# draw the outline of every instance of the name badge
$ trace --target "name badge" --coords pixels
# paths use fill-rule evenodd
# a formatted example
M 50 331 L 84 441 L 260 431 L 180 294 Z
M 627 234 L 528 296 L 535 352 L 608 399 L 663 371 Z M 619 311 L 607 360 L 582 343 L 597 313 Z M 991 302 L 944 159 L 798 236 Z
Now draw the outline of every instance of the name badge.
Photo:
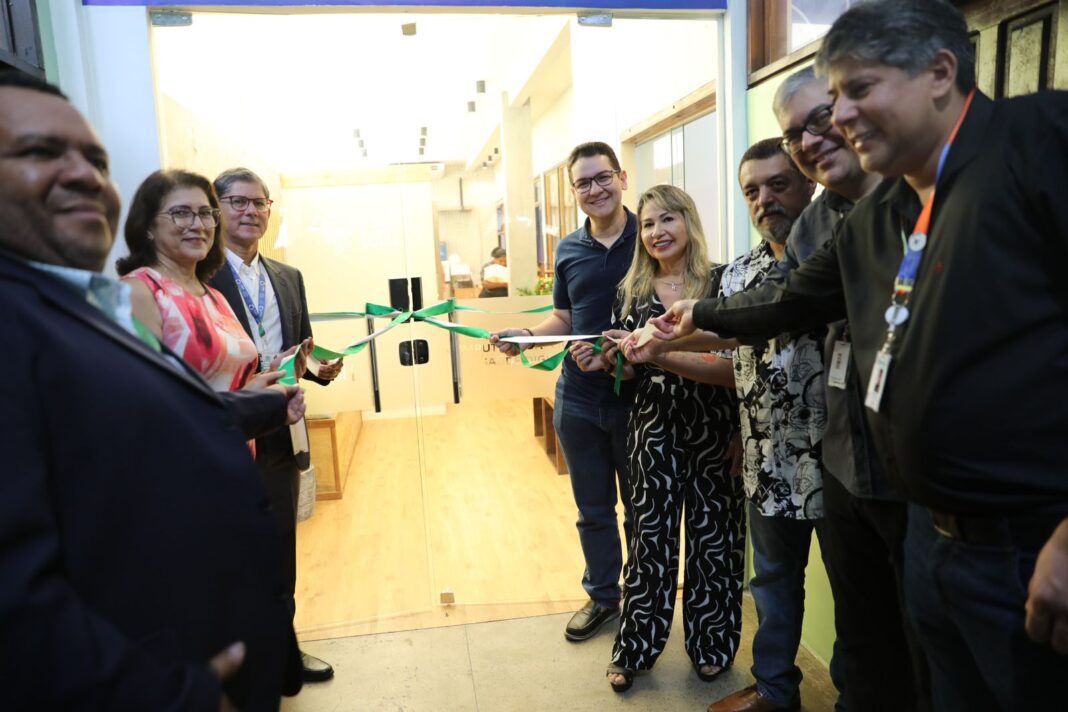
M 835 342 L 827 377 L 827 382 L 828 386 L 840 389 L 846 388 L 851 348 L 850 342 L 839 340 Z
M 880 351 L 877 355 L 872 369 L 865 401 L 865 406 L 878 413 L 891 363 L 892 357 L 887 351 Z

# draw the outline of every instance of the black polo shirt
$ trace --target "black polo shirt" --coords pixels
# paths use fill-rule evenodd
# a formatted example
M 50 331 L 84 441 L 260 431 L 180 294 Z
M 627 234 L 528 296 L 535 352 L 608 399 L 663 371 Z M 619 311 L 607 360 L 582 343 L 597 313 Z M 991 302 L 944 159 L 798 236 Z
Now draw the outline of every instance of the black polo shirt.
M 554 308 L 571 311 L 573 334 L 598 334 L 612 327 L 612 308 L 618 285 L 630 266 L 637 240 L 637 217 L 625 208 L 627 219 L 622 235 L 607 249 L 590 235 L 588 217 L 581 228 L 570 234 L 557 245 L 553 294 Z M 620 397 L 613 394 L 613 377 L 603 372 L 582 373 L 569 354 L 563 364 L 557 394 L 568 401 L 567 405 L 594 405 L 600 407 L 625 407 L 632 401 L 633 383 L 623 381 Z

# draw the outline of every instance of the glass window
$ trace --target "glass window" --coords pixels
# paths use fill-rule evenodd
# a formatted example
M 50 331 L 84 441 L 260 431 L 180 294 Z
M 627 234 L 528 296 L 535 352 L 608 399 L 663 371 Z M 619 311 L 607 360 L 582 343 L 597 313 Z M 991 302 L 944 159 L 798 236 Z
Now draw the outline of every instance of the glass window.
M 750 72 L 755 72 L 807 46 L 823 37 L 835 20 L 857 0 L 750 0 L 749 11 L 750 35 Z
M 789 23 L 789 51 L 794 51 L 824 36 L 830 28 L 834 21 L 840 15 L 850 6 L 852 0 L 793 0 L 787 3 L 790 5 Z

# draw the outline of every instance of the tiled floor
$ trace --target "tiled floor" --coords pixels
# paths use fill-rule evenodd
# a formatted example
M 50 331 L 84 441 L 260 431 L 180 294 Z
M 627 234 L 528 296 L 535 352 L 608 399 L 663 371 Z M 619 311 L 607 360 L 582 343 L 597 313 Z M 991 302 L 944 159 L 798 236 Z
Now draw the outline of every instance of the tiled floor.
M 604 677 L 615 629 L 609 625 L 591 640 L 575 644 L 566 642 L 561 634 L 570 614 L 563 614 L 442 628 L 305 642 L 302 648 L 334 664 L 337 676 L 330 682 L 306 686 L 300 695 L 283 703 L 282 712 L 336 712 L 365 711 L 408 712 L 576 712 L 613 709 L 671 711 L 699 711 L 718 698 L 751 683 L 751 640 L 756 618 L 748 595 L 744 611 L 742 644 L 733 669 L 714 683 L 702 683 L 695 675 L 682 647 L 680 614 L 677 608 L 672 637 L 654 671 L 639 676 L 630 691 L 621 695 L 612 692 Z M 797 660 L 806 677 L 801 688 L 805 712 L 831 712 L 835 696 L 825 666 L 803 648 Z

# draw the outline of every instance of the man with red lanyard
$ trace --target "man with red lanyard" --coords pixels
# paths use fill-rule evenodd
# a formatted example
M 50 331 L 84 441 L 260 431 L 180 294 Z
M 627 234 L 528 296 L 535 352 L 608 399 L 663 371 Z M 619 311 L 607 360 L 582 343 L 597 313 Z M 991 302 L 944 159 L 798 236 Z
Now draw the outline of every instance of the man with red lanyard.
M 832 238 L 780 283 L 725 299 L 676 304 L 660 323 L 668 339 L 701 328 L 726 336 L 772 334 L 848 317 L 853 334 L 853 364 L 866 391 L 867 419 L 887 473 L 911 502 L 906 547 L 906 603 L 930 662 L 934 710 L 1049 709 L 1059 699 L 1068 660 L 1068 449 L 1068 294 L 1062 268 L 1068 253 L 1068 93 L 1056 92 L 993 101 L 975 89 L 974 56 L 963 16 L 945 0 L 878 0 L 854 6 L 834 23 L 817 57 L 817 68 L 827 73 L 835 103 L 833 121 L 859 155 L 863 169 L 892 177 L 859 202 Z

